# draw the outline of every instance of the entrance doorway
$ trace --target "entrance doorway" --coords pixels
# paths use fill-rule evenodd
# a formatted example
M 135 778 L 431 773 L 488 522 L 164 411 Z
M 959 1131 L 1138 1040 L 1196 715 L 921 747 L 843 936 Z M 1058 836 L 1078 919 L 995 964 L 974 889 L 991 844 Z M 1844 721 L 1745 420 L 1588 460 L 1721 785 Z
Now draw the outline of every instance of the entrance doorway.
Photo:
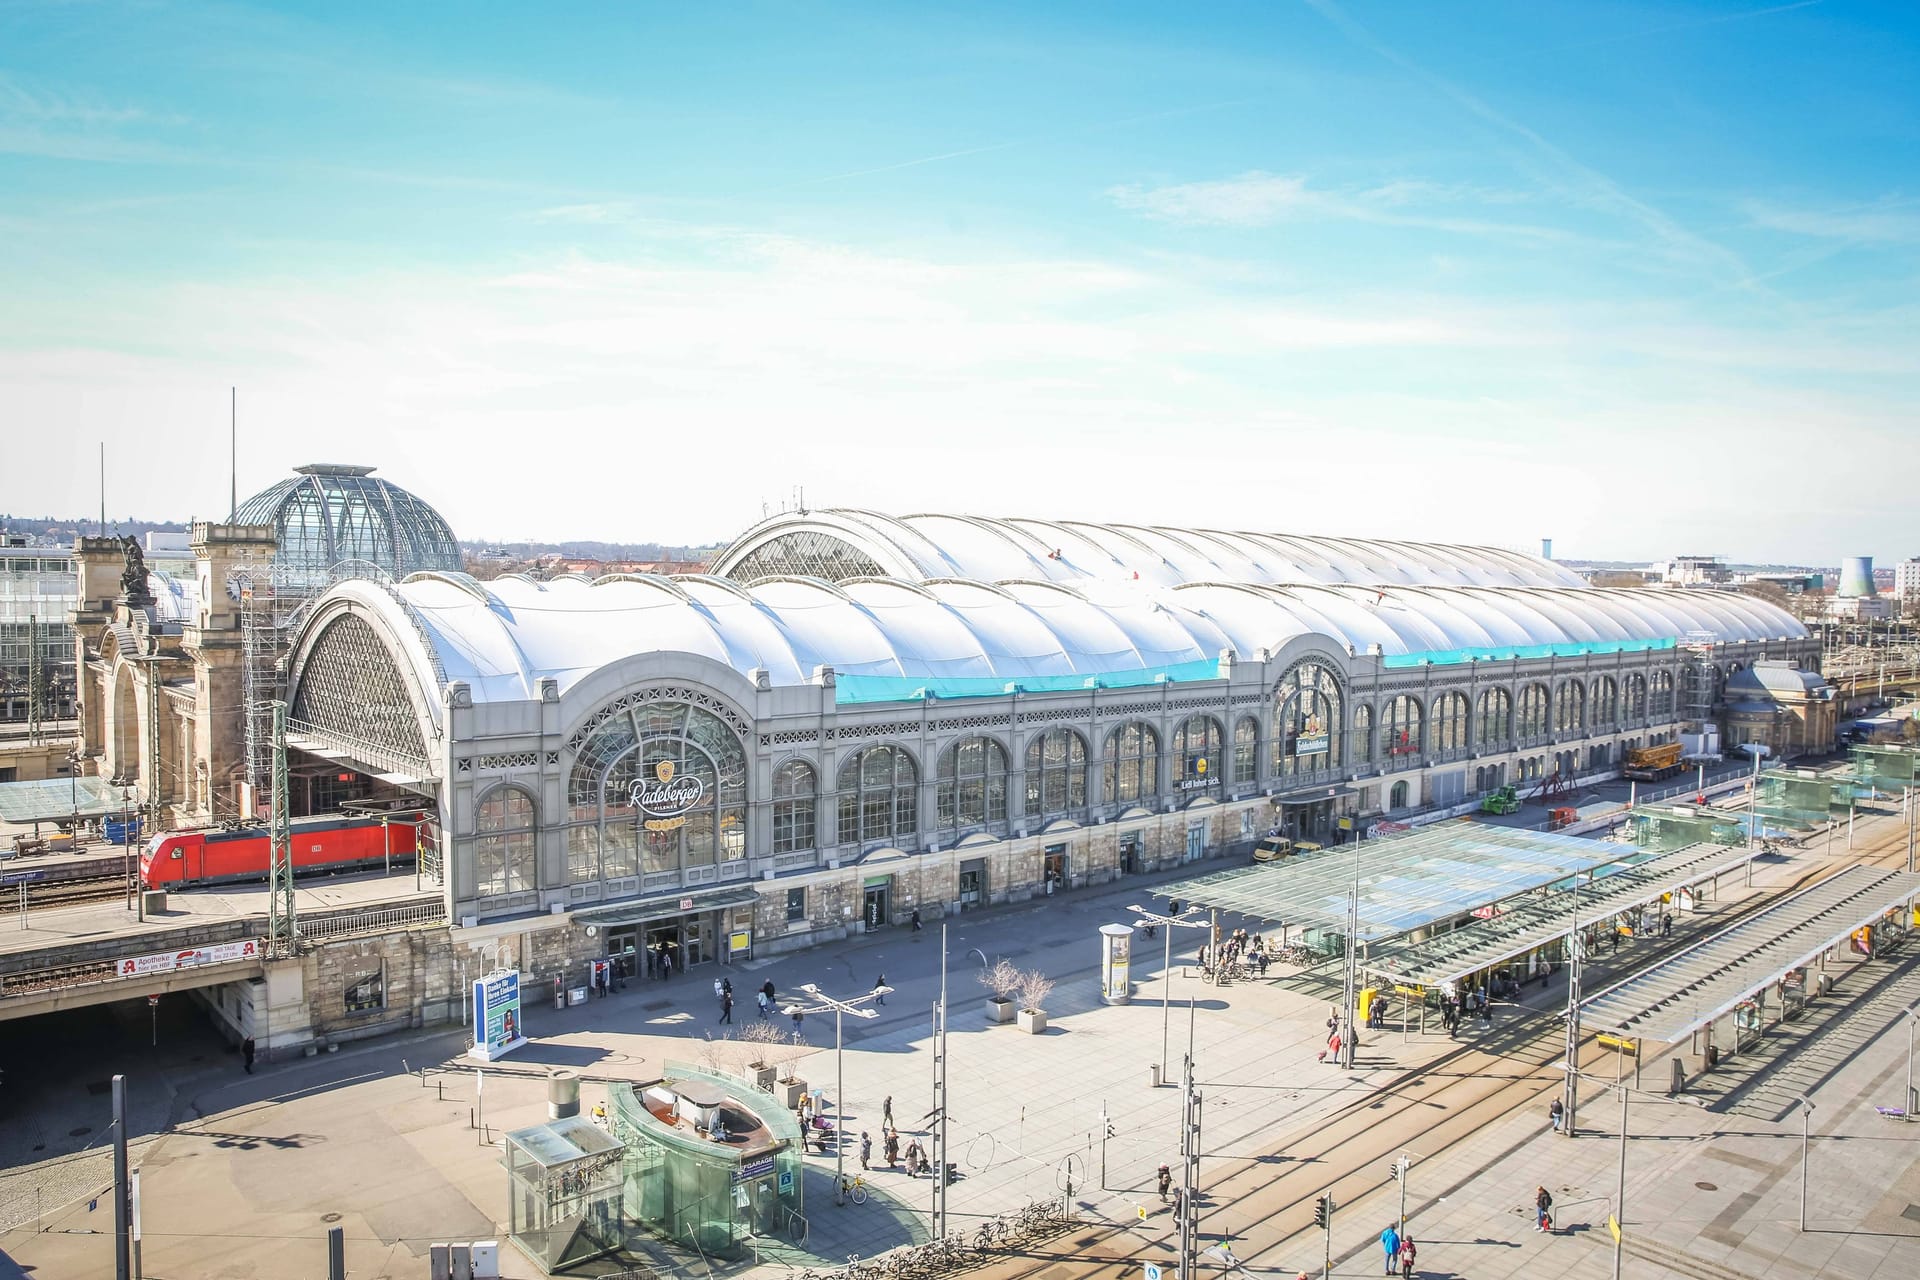
M 1068 867 L 1067 848 L 1066 844 L 1053 844 L 1045 847 L 1043 855 L 1043 881 L 1045 893 L 1050 894 L 1057 888 L 1065 888 Z
M 649 976 L 660 976 L 664 956 L 670 964 L 670 972 L 675 974 L 716 959 L 713 913 L 698 913 L 651 922 L 644 926 L 645 966 Z M 617 932 L 609 935 L 609 955 L 613 954 L 612 949 Z
M 889 921 L 890 878 L 883 878 L 877 883 L 868 883 L 864 891 L 863 921 L 865 929 L 870 932 L 876 930 Z
M 959 874 L 958 889 L 959 908 L 963 911 L 979 908 L 983 903 L 985 887 L 986 871 L 984 859 L 963 863 Z
M 1189 823 L 1187 830 L 1185 861 L 1199 861 L 1204 855 L 1206 841 L 1207 825 L 1203 820 Z
M 626 926 L 608 930 L 606 956 L 613 965 L 616 976 L 623 980 L 639 977 L 638 966 L 639 926 Z
M 1121 835 L 1119 843 L 1119 870 L 1122 875 L 1137 874 L 1141 869 L 1141 839 L 1139 833 L 1133 832 Z

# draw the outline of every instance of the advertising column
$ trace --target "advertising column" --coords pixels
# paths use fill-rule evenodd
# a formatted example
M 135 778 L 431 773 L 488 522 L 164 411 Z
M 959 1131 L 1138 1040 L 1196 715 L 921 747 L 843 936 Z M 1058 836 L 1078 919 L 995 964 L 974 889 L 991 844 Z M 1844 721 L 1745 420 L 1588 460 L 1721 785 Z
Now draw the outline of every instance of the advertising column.
M 1129 925 L 1109 924 L 1101 927 L 1102 965 L 1102 1002 L 1114 1005 L 1130 1004 L 1131 988 L 1129 969 L 1131 939 L 1134 931 Z
M 526 1043 L 522 1032 L 519 978 L 517 971 L 499 968 L 475 980 L 472 991 L 474 1042 L 469 1054 L 482 1061 L 494 1061 Z

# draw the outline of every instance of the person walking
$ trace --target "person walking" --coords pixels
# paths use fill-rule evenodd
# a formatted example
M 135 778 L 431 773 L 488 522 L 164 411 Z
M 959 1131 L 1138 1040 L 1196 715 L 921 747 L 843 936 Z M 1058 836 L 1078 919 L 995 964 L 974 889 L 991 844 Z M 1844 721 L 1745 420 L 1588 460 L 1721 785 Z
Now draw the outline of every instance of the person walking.
M 885 1006 L 885 993 L 887 989 L 884 974 L 877 974 L 873 991 L 876 998 L 876 1005 Z
M 1380 1242 L 1384 1252 L 1385 1262 L 1383 1274 L 1390 1276 L 1394 1274 L 1398 1268 L 1399 1254 L 1401 1238 L 1395 1225 L 1389 1224 L 1380 1235 Z
M 921 1155 L 920 1145 L 916 1139 L 908 1144 L 905 1150 L 905 1159 L 906 1171 L 910 1177 L 917 1177 L 919 1173 L 919 1162 Z
M 920 910 L 914 907 L 910 915 L 910 924 L 912 932 L 918 932 L 922 930 L 922 920 Z
M 1410 1235 L 1403 1234 L 1400 1242 L 1399 1263 L 1403 1280 L 1411 1280 L 1414 1275 L 1417 1257 L 1417 1249 Z
M 796 1035 L 800 1033 L 803 1027 L 804 1011 L 800 1005 L 796 1004 L 789 1008 L 788 1012 L 790 1013 L 794 1026 Z
M 767 1018 L 769 1007 L 769 998 L 764 989 L 756 991 L 756 1000 L 758 1008 L 758 1018 L 763 1019 Z
M 713 980 L 713 990 L 714 998 L 718 1001 L 722 1000 L 725 993 L 722 981 L 718 976 Z
M 1157 1176 L 1157 1187 L 1159 1197 L 1163 1204 L 1167 1201 L 1172 1181 L 1170 1167 L 1164 1163 L 1158 1167 Z
M 731 993 L 722 995 L 721 1002 L 721 1015 L 718 1023 L 731 1025 L 734 1002 Z
M 872 1148 L 871 1136 L 865 1131 L 861 1132 L 859 1147 L 859 1157 L 862 1170 L 867 1172 L 870 1168 L 870 1159 Z
M 1549 1109 L 1549 1113 L 1552 1130 L 1556 1133 L 1562 1132 L 1564 1123 L 1565 1113 L 1564 1102 L 1557 1096 L 1552 1102 Z
M 1550 1211 L 1553 1204 L 1553 1197 L 1543 1185 L 1537 1188 L 1535 1200 L 1536 1214 L 1536 1232 L 1551 1232 L 1553 1228 Z
M 1672 916 L 1670 912 L 1663 912 L 1661 919 L 1661 932 L 1663 937 L 1670 935 L 1672 924 Z
M 252 1074 L 256 1058 L 256 1043 L 253 1037 L 249 1036 L 243 1040 L 241 1048 L 244 1069 L 247 1074 Z
M 770 1006 L 775 1002 L 777 998 L 775 985 L 770 978 L 762 984 L 761 990 L 765 995 Z
M 883 1128 L 892 1129 L 896 1127 L 894 1122 L 893 1105 L 891 1095 L 887 1095 L 883 1098 L 882 1111 L 882 1122 Z
M 884 1138 L 883 1149 L 887 1165 L 891 1168 L 898 1166 L 900 1152 L 898 1132 L 888 1132 Z

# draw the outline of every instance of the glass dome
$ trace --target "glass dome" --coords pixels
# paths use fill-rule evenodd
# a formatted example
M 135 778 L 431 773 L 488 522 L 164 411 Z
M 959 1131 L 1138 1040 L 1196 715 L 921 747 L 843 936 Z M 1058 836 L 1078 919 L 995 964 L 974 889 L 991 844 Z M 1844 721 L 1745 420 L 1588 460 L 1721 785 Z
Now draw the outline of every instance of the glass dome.
M 273 524 L 278 545 L 275 570 L 283 588 L 316 590 L 325 586 L 333 569 L 345 561 L 362 561 L 376 565 L 397 579 L 419 571 L 461 571 L 462 555 L 452 530 L 438 512 L 411 492 L 372 476 L 373 467 L 314 464 L 296 468 L 296 474 L 243 501 L 232 514 L 231 523 Z

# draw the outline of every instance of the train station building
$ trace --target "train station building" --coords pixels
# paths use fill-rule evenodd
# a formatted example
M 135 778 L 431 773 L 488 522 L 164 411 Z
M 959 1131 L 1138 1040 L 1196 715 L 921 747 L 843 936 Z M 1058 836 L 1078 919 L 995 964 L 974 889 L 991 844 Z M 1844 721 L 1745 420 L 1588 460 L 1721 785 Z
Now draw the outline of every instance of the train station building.
M 440 815 L 447 909 L 458 928 L 515 942 L 530 972 L 606 955 L 637 968 L 665 950 L 681 965 L 770 953 L 942 913 L 1024 898 L 1243 849 L 1272 827 L 1323 841 L 1357 836 L 1374 823 L 1441 811 L 1509 781 L 1612 774 L 1625 748 L 1665 741 L 1714 711 L 1699 692 L 1764 659 L 1816 669 L 1819 647 L 1790 615 L 1755 598 L 1712 591 L 1592 588 L 1553 562 L 1499 549 L 946 516 L 896 517 L 844 511 L 780 515 L 746 532 L 702 575 L 475 579 L 446 570 L 341 581 L 312 600 L 289 643 L 286 673 L 292 739 L 306 758 L 430 798 Z

